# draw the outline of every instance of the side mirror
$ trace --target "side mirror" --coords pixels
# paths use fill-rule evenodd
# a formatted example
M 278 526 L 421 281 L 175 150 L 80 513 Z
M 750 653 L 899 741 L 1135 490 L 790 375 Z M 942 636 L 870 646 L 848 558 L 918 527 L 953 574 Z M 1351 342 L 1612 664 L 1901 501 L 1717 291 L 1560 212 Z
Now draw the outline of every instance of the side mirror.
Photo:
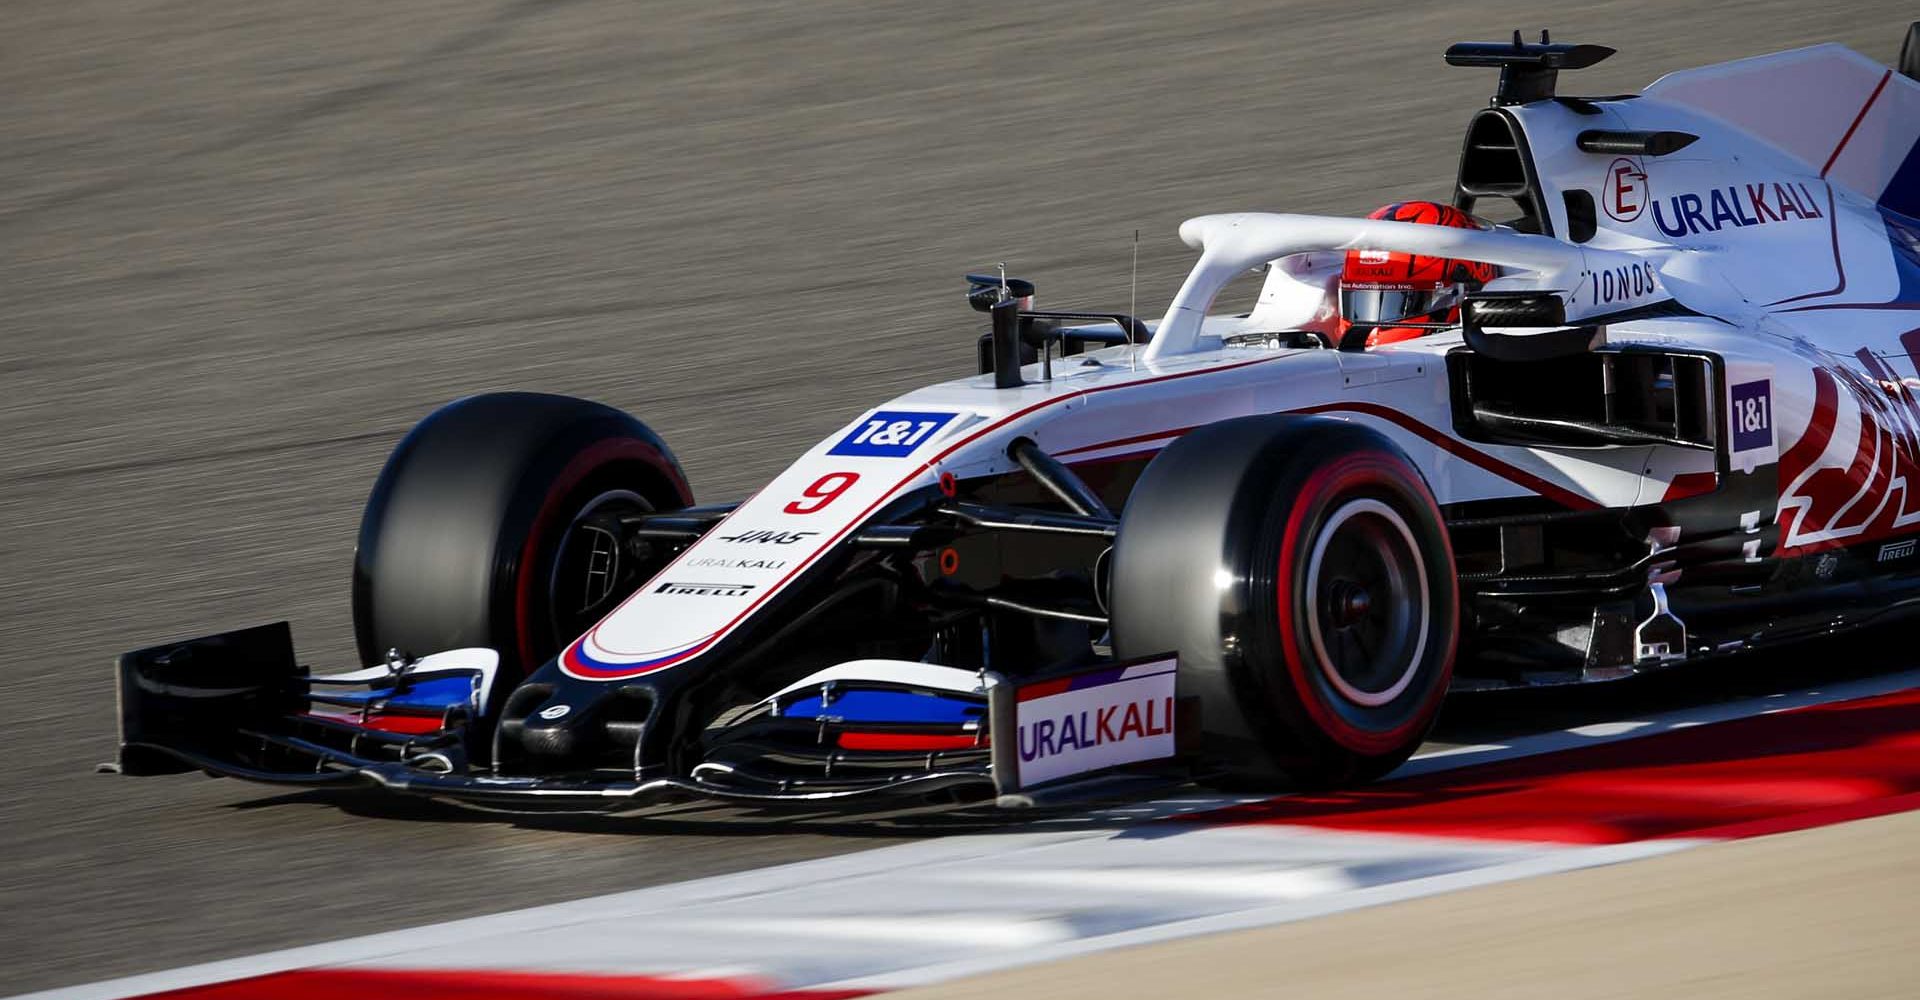
M 976 311 L 987 312 L 1002 299 L 1002 281 L 997 275 L 969 274 L 965 276 L 969 286 L 968 303 Z M 1031 298 L 1035 292 L 1035 285 L 1030 281 L 1010 277 L 1005 279 L 1005 289 L 1009 298 L 1022 301 L 1022 308 L 1031 306 Z
M 1603 328 L 1596 326 L 1567 326 L 1565 303 L 1556 293 L 1476 293 L 1468 296 L 1462 307 L 1461 326 L 1466 345 L 1475 352 L 1500 361 L 1541 361 L 1586 353 L 1603 341 Z M 1487 326 L 1508 330 L 1527 329 L 1533 332 L 1489 332 Z

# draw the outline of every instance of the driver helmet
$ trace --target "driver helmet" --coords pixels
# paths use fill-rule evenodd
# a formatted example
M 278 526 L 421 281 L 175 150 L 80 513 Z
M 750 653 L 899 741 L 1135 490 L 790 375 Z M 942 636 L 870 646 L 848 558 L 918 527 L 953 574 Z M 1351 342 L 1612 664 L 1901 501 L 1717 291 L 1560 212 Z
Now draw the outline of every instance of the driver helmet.
M 1497 275 L 1494 265 L 1452 258 L 1372 250 L 1352 250 L 1347 253 L 1339 286 L 1339 299 L 1342 335 L 1353 328 L 1369 330 L 1366 347 L 1412 339 L 1457 323 L 1463 293 L 1491 281 Z M 1429 201 L 1408 201 L 1387 205 L 1369 214 L 1368 218 L 1470 229 L 1490 230 L 1492 226 L 1453 206 Z

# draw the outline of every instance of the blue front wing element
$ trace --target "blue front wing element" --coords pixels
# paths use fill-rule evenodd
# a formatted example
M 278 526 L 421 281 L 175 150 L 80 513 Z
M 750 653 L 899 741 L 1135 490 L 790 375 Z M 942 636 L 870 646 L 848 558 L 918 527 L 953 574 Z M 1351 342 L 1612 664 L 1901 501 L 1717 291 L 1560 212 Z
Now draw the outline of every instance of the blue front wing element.
M 928 692 L 873 689 L 854 689 L 835 692 L 830 702 L 824 704 L 820 694 L 812 694 L 785 704 L 778 712 L 781 717 L 810 719 L 824 716 L 837 718 L 849 723 L 878 723 L 944 725 L 958 725 L 984 719 L 986 706 L 983 700 Z
M 441 711 L 457 706 L 471 706 L 476 682 L 471 674 L 462 674 L 432 678 L 410 683 L 399 689 L 388 687 L 360 691 L 350 690 L 319 689 L 331 703 L 365 704 L 379 702 L 390 708 Z

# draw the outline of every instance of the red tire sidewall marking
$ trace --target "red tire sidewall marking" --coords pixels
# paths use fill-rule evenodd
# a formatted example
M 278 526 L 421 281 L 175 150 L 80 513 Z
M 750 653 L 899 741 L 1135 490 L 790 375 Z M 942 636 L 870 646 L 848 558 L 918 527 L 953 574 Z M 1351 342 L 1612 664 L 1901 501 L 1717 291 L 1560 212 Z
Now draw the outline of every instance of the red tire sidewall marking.
M 1321 688 L 1311 673 L 1318 666 L 1307 663 L 1301 653 L 1303 645 L 1295 614 L 1293 569 L 1308 541 L 1302 537 L 1308 517 L 1327 508 L 1332 497 L 1348 486 L 1384 486 L 1398 495 L 1414 497 L 1426 506 L 1435 524 L 1441 523 L 1440 515 L 1417 473 L 1391 457 L 1374 453 L 1359 453 L 1339 457 L 1314 471 L 1300 487 L 1284 526 L 1276 576 L 1276 606 L 1281 642 L 1281 653 L 1298 700 L 1316 726 L 1341 747 L 1359 753 L 1378 754 L 1392 751 L 1423 729 L 1439 708 L 1447 685 L 1438 683 L 1415 714 L 1401 725 L 1382 733 L 1356 728 L 1323 701 Z M 1444 531 L 1440 531 L 1440 545 L 1446 561 L 1444 576 L 1451 600 L 1446 603 L 1456 617 L 1455 627 L 1449 629 L 1443 669 L 1448 675 L 1457 649 L 1458 582 L 1451 568 L 1453 555 Z M 1439 615 L 1439 601 L 1430 601 L 1428 615 Z
M 574 456 L 553 480 L 529 531 L 515 567 L 515 629 L 523 676 L 535 670 L 545 658 L 539 657 L 532 641 L 537 556 L 553 534 L 557 518 L 577 513 L 563 509 L 570 494 L 593 473 L 614 463 L 628 461 L 646 465 L 666 477 L 683 504 L 691 502 L 691 493 L 684 479 L 657 448 L 633 437 L 600 440 Z M 562 647 L 576 637 L 562 638 Z

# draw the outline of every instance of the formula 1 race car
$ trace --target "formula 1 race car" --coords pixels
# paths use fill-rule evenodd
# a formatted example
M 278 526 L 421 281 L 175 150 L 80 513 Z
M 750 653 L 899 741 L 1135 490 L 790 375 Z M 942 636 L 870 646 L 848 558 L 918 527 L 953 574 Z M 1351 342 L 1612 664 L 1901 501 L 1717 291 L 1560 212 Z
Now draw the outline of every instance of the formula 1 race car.
M 315 676 L 297 662 L 285 622 L 140 650 L 120 658 L 121 769 L 130 775 L 194 770 L 271 782 L 370 787 L 467 800 L 596 808 L 687 802 L 1018 801 L 1121 768 L 1209 781 L 1345 784 L 1383 776 L 1413 753 L 1449 691 L 1608 681 L 1858 625 L 1920 599 L 1920 136 L 1919 44 L 1895 71 L 1830 44 L 1667 75 L 1636 96 L 1558 97 L 1557 73 L 1592 66 L 1612 49 L 1516 39 L 1449 48 L 1448 63 L 1500 69 L 1498 93 L 1469 123 L 1451 209 L 1507 221 L 1463 226 L 1273 214 L 1208 215 L 1180 227 L 1201 256 L 1161 319 L 1033 309 L 1033 284 L 1003 275 L 970 275 L 969 302 L 991 315 L 976 375 L 914 391 L 859 414 L 742 503 L 699 506 L 668 446 L 640 421 L 603 405 L 543 394 L 491 394 L 456 401 L 429 416 L 398 445 L 372 489 L 358 538 L 352 604 L 363 670 Z M 1484 268 L 1443 329 L 1372 347 L 1365 323 L 1326 324 L 1348 255 L 1375 262 L 1423 254 Z M 1210 313 L 1223 287 L 1247 273 L 1266 276 L 1249 313 Z

